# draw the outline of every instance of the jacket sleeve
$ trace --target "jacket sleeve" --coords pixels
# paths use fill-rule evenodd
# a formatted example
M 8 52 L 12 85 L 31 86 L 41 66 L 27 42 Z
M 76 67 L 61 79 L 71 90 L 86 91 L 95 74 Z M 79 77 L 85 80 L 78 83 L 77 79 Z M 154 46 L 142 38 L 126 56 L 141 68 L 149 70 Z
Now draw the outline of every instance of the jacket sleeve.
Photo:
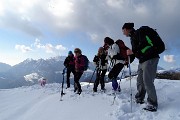
M 131 41 L 132 49 L 133 53 L 136 53 L 138 50 L 138 44 L 139 44 L 138 40 L 137 35 L 135 35 L 131 37 Z
M 136 31 L 134 35 L 132 37 L 131 35 L 131 40 L 132 50 L 136 57 L 139 58 L 141 56 L 140 43 L 141 45 L 140 39 L 143 37 L 141 36 L 140 38 L 140 35 L 139 31 Z
M 84 67 L 85 65 L 85 59 L 82 55 L 81 60 L 81 66 Z
M 68 65 L 68 58 L 66 58 L 64 62 L 64 66 L 67 67 Z

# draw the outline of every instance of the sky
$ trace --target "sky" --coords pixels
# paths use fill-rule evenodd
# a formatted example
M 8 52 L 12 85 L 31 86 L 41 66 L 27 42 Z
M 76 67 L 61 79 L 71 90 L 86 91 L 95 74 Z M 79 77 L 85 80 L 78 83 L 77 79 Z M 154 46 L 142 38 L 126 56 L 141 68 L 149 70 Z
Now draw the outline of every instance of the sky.
M 166 45 L 166 51 L 159 56 L 161 56 L 159 66 L 167 69 L 180 67 L 180 63 L 179 62 L 180 58 L 179 54 L 180 50 L 180 36 L 179 32 L 180 26 L 180 7 L 179 9 L 180 1 L 178 0 L 103 0 L 12 0 L 1 0 L 0 3 L 0 62 L 6 63 L 11 65 L 15 65 L 28 58 L 37 59 L 41 58 L 45 59 L 61 55 L 66 56 L 69 50 L 73 50 L 77 47 L 81 48 L 83 53 L 92 61 L 93 57 L 97 52 L 98 48 L 103 45 L 103 40 L 107 35 L 115 40 L 122 39 L 127 46 L 131 48 L 130 39 L 122 34 L 122 27 L 125 22 L 135 22 L 135 29 L 137 29 L 141 26 L 146 25 L 156 29 Z

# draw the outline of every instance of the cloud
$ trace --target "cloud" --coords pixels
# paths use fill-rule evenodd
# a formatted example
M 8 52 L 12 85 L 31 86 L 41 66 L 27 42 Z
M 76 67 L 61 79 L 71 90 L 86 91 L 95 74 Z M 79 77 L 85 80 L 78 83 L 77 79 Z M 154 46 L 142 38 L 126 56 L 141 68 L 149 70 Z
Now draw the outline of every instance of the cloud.
M 60 51 L 65 51 L 67 48 L 61 45 L 56 45 L 55 49 L 56 49 Z
M 138 28 L 143 25 L 148 25 L 156 29 L 166 44 L 168 49 L 172 49 L 171 45 L 175 47 L 173 48 L 178 48 L 180 44 L 179 40 L 180 36 L 179 32 L 180 24 L 179 25 L 180 18 L 179 14 L 180 8 L 179 9 L 180 0 L 150 0 L 152 1 L 144 0 L 104 0 L 103 2 L 100 0 L 77 0 L 27 0 L 25 1 L 21 0 L 17 1 L 7 0 L 0 0 L 0 27 L 15 29 L 37 38 L 43 37 L 47 35 L 45 32 L 51 32 L 59 36 L 71 34 L 73 32 L 86 34 L 88 38 L 94 42 L 101 43 L 104 37 L 109 36 L 115 39 L 121 38 L 128 39 L 122 35 L 121 29 L 122 25 L 126 22 L 135 22 L 135 28 Z
M 67 48 L 62 45 L 54 45 L 53 47 L 53 45 L 49 43 L 43 44 L 41 44 L 41 40 L 37 38 L 36 37 L 34 44 L 35 48 L 40 49 L 42 49 L 46 51 L 46 53 L 55 53 L 56 51 L 61 52 L 63 52 L 67 50 Z
M 61 52 L 59 53 L 64 52 L 68 49 L 64 46 L 59 44 L 57 45 L 53 45 L 49 43 L 43 44 L 42 44 L 40 39 L 36 38 L 34 42 L 31 46 L 31 47 L 23 45 L 17 45 L 19 44 L 15 45 L 15 49 L 18 50 L 19 50 L 24 53 L 35 50 L 36 48 L 36 51 L 43 50 L 47 53 L 51 54 L 52 53 Z
M 38 48 L 45 48 L 45 46 L 40 43 L 40 39 L 36 38 L 34 44 L 35 47 Z
M 45 47 L 46 53 L 53 53 L 53 48 L 55 48 L 51 45 L 53 44 L 46 44 Z
M 72 3 L 67 0 L 53 0 L 49 2 L 49 6 L 50 4 L 49 8 L 48 8 L 51 13 L 52 11 L 52 14 L 58 17 L 64 17 L 68 15 L 68 14 L 73 12 L 73 10 L 71 9 L 73 5 Z
M 164 55 L 164 60 L 165 62 L 169 62 L 170 63 L 175 62 L 174 57 L 174 55 Z
M 18 50 L 19 50 L 24 53 L 31 51 L 33 50 L 29 47 L 24 45 L 15 45 L 15 49 Z

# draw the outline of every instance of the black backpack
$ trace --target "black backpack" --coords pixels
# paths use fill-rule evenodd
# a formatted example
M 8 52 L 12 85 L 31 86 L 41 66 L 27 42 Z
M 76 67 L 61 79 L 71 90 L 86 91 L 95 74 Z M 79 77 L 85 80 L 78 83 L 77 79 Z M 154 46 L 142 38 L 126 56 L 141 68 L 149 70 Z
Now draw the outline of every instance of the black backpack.
M 88 56 L 82 55 L 84 59 L 85 63 L 84 67 L 84 71 L 86 71 L 89 67 L 89 61 L 87 57 Z
M 150 40 L 151 43 L 153 44 L 150 44 L 152 46 L 156 49 L 158 54 L 162 54 L 160 53 L 164 52 L 165 48 L 165 45 L 161 38 L 155 29 L 151 28 L 148 26 L 143 26 L 141 27 L 136 31 L 140 32 L 141 36 L 143 34 L 146 38 L 146 39 L 150 39 L 149 40 L 149 42 L 148 40 L 146 41 L 149 43 Z

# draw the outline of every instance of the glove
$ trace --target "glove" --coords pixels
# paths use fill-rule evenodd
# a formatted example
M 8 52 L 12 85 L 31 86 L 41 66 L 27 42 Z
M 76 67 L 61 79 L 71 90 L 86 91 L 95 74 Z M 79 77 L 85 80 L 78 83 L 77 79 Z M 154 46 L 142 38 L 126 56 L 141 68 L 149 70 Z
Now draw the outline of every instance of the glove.
M 93 62 L 98 62 L 99 61 L 99 57 L 97 56 L 95 56 L 93 60 Z

